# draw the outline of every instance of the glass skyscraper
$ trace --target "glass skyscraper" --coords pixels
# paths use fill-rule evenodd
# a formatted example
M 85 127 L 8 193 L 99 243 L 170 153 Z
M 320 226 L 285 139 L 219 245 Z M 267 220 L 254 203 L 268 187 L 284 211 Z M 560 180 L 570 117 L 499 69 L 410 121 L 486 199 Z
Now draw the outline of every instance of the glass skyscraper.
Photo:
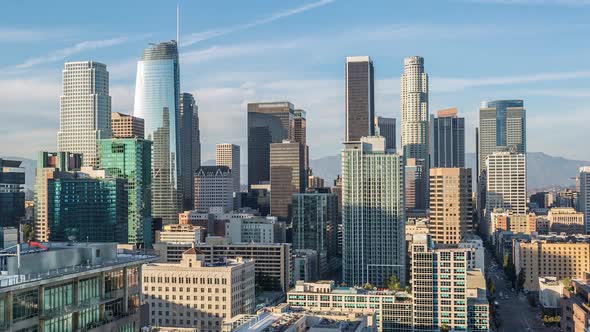
M 152 217 L 162 219 L 163 224 L 177 223 L 181 199 L 181 156 L 179 128 L 180 112 L 180 87 L 178 49 L 176 41 L 169 41 L 152 45 L 145 50 L 137 67 L 137 72 L 134 111 L 134 115 L 144 119 L 145 133 L 145 139 L 153 141 L 152 154 Z
M 454 108 L 438 111 L 438 117 L 432 117 L 430 125 L 431 127 L 431 168 L 446 168 L 465 167 L 465 119 L 457 116 L 457 110 Z
M 374 70 L 373 63 L 370 57 L 366 56 L 354 56 L 346 58 L 346 62 L 345 73 L 346 77 L 345 82 L 345 98 L 346 114 L 345 125 L 346 129 L 345 136 L 345 141 L 358 141 L 361 137 L 374 135 L 374 119 L 375 115 L 374 98 Z
M 111 176 L 122 178 L 127 180 L 128 201 L 128 243 L 138 245 L 149 249 L 153 243 L 152 236 L 151 203 L 151 152 L 152 142 L 147 140 L 132 138 L 120 138 L 118 139 L 109 139 L 100 141 L 100 156 L 101 168 L 107 170 Z
M 402 285 L 405 284 L 405 235 L 404 182 L 403 161 L 401 155 L 385 152 L 385 138 L 379 136 L 375 137 L 363 137 L 360 142 L 347 142 L 342 153 L 342 196 L 343 252 L 343 280 L 349 285 L 363 285 L 367 282 L 375 286 L 383 286 L 388 278 L 395 275 L 400 279 Z
M 13 160 L 0 159 L 0 227 L 13 226 L 17 226 L 25 215 L 25 194 L 22 187 L 25 183 L 25 170 L 21 166 L 21 161 Z

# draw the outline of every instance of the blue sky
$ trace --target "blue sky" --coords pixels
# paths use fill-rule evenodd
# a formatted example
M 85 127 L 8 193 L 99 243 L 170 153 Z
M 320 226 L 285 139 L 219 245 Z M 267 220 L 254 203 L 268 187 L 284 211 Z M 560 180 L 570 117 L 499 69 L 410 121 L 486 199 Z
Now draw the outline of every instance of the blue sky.
M 181 1 L 181 90 L 195 94 L 199 106 L 204 160 L 213 158 L 215 143 L 229 142 L 242 145 L 243 163 L 246 159 L 246 103 L 252 102 L 287 100 L 308 112 L 308 139 L 312 158 L 339 154 L 344 131 L 344 62 L 347 55 L 370 55 L 374 60 L 376 80 L 376 114 L 399 118 L 399 80 L 405 55 L 422 55 L 430 78 L 430 111 L 455 106 L 467 120 L 467 151 L 474 151 L 474 131 L 479 101 L 491 99 L 524 99 L 527 110 L 528 150 L 566 157 L 589 160 L 590 80 L 590 0 L 532 0 L 374 1 L 315 0 L 297 1 Z M 176 2 L 170 1 L 100 1 L 100 7 L 77 1 L 23 1 L 0 2 L 0 101 L 1 127 L 0 154 L 33 157 L 38 150 L 56 150 L 56 137 L 59 126 L 59 96 L 61 92 L 61 71 L 65 61 L 92 60 L 106 63 L 110 72 L 113 111 L 132 113 L 136 62 L 147 43 L 175 39 Z

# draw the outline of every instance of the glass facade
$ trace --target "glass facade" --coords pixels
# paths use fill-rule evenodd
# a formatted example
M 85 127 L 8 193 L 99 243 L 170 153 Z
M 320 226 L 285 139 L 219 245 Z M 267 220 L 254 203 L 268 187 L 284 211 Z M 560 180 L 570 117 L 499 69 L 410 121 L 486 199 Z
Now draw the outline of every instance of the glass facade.
M 52 315 L 57 312 L 61 312 L 71 306 L 74 302 L 73 288 L 74 286 L 73 283 L 62 285 L 45 288 L 43 294 L 43 315 Z
M 25 183 L 25 177 L 24 168 L 20 167 L 22 161 L 8 160 L 4 160 L 0 157 L 0 227 L 17 226 L 21 218 L 24 218 L 25 214 L 25 194 L 22 187 Z
M 184 211 L 193 209 L 194 179 L 194 174 L 201 165 L 200 154 L 201 149 L 198 111 L 198 107 L 192 94 L 188 93 L 182 93 L 180 97 L 180 119 L 179 126 L 181 146 L 182 163 L 181 167 L 183 196 L 182 207 Z
M 111 176 L 127 180 L 128 204 L 128 217 L 127 224 L 128 238 L 127 243 L 139 245 L 150 249 L 152 244 L 151 193 L 151 183 L 152 179 L 151 170 L 151 154 L 152 142 L 147 140 L 132 138 L 120 138 L 100 140 L 100 158 L 101 168 L 106 169 Z
M 369 57 L 348 57 L 346 64 L 346 126 L 345 141 L 359 141 L 361 137 L 374 135 L 374 120 L 375 116 L 374 105 L 374 69 L 372 61 Z
M 12 302 L 13 310 L 13 321 L 17 321 L 37 316 L 39 313 L 39 293 L 38 289 L 34 289 L 13 294 Z
M 90 301 L 100 299 L 100 280 L 97 276 L 96 278 L 92 278 L 80 280 L 79 285 L 79 291 L 78 289 L 79 299 L 80 303 L 85 303 Z
M 442 168 L 465 167 L 465 119 L 457 117 L 437 117 L 432 119 L 431 123 L 432 143 L 432 155 L 431 168 Z
M 138 63 L 135 96 L 134 115 L 144 119 L 145 139 L 153 141 L 152 154 L 152 217 L 162 218 L 164 224 L 177 223 L 181 199 L 180 182 L 180 174 L 181 163 L 179 126 L 180 116 L 180 86 L 178 53 L 176 41 L 170 41 L 153 45 L 144 50 L 143 56 Z

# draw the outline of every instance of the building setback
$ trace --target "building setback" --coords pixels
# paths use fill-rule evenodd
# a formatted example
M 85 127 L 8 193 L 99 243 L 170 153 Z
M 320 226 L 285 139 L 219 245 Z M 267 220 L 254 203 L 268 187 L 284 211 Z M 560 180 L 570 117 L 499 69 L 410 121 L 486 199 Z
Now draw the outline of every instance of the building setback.
M 370 57 L 366 56 L 353 56 L 346 58 L 345 73 L 345 100 L 346 114 L 345 124 L 346 128 L 345 137 L 345 141 L 358 141 L 365 136 L 372 136 L 375 134 L 374 127 L 375 109 L 374 104 L 374 70 L 373 63 Z

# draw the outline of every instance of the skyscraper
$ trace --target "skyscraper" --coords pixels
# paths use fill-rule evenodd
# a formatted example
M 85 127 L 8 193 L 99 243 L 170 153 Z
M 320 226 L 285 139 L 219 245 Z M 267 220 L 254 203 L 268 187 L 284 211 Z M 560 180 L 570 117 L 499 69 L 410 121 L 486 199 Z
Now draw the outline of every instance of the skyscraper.
M 233 193 L 240 193 L 240 146 L 233 144 L 226 143 L 216 144 L 216 165 L 221 166 L 225 166 L 230 167 L 233 181 Z
M 0 191 L 0 227 L 16 226 L 20 223 L 21 219 L 25 217 L 25 194 L 22 187 L 25 183 L 25 170 L 21 166 L 21 161 L 15 160 L 9 160 L 0 158 L 0 188 L 2 188 Z
M 270 178 L 271 214 L 283 220 L 288 220 L 290 216 L 290 208 L 293 194 L 305 192 L 307 176 L 304 167 L 304 152 L 303 145 L 297 142 L 284 141 L 281 143 L 274 143 L 270 145 Z
M 252 103 L 248 104 L 248 185 L 249 189 L 254 184 L 268 183 L 270 180 L 270 143 L 280 143 L 291 138 L 294 115 L 294 106 L 289 102 L 271 102 L 269 103 Z
M 389 277 L 395 275 L 405 284 L 405 219 L 403 186 L 403 161 L 400 155 L 386 152 L 384 137 L 362 137 L 360 142 L 346 142 L 342 155 L 342 173 L 343 261 L 343 280 L 350 285 L 362 285 L 368 282 L 381 287 Z
M 226 211 L 232 210 L 234 205 L 233 198 L 233 180 L 230 168 L 226 166 L 201 166 L 195 174 L 194 195 L 194 209 L 198 211 L 208 213 L 211 208 L 221 208 Z
M 135 96 L 134 115 L 144 119 L 145 129 L 145 138 L 153 142 L 152 153 L 152 217 L 161 218 L 164 224 L 177 223 L 181 200 L 180 182 L 181 170 L 181 155 L 179 128 L 180 112 L 179 108 L 180 100 L 180 87 L 178 53 L 176 41 L 170 41 L 152 45 L 146 49 L 138 63 Z
M 430 168 L 430 224 L 429 229 L 433 240 L 438 244 L 457 244 L 463 240 L 466 235 L 473 232 L 472 217 L 472 192 L 471 169 L 459 168 Z
M 130 115 L 117 112 L 113 112 L 111 125 L 113 138 L 135 138 L 144 139 L 144 120 L 140 118 Z
M 431 117 L 431 159 L 431 167 L 436 168 L 446 168 L 465 167 L 465 119 L 457 116 L 457 108 L 452 108 L 438 111 L 438 117 Z
M 495 101 L 482 101 L 480 108 L 479 139 L 479 164 L 481 168 L 485 167 L 486 157 L 494 152 L 505 151 L 512 151 L 518 153 L 526 154 L 526 113 L 523 100 L 497 100 Z M 483 169 L 478 171 L 480 175 Z
M 290 140 L 294 142 L 298 142 L 303 145 L 304 149 L 304 167 L 306 170 L 309 169 L 309 147 L 307 146 L 306 129 L 307 126 L 306 121 L 306 111 L 299 109 L 294 111 L 294 116 L 293 121 L 292 132 Z
M 361 137 L 374 135 L 374 119 L 375 115 L 374 106 L 374 69 L 372 61 L 369 56 L 355 56 L 346 58 L 345 76 L 345 100 L 346 114 L 345 127 L 346 125 L 345 139 L 347 142 L 354 141 L 359 141 Z
M 375 118 L 376 134 L 384 137 L 386 142 L 386 149 L 390 149 L 395 150 L 396 148 L 396 118 L 388 118 L 379 116 Z
M 423 159 L 409 158 L 405 160 L 404 172 L 405 192 L 405 207 L 410 212 L 424 213 L 427 208 L 426 203 L 426 197 L 427 193 L 423 190 L 426 186 L 425 181 L 428 181 L 428 175 L 425 174 L 426 170 Z
M 200 144 L 200 136 L 198 112 L 198 107 L 192 94 L 183 92 L 180 96 L 180 119 L 179 128 L 181 144 L 182 180 L 183 199 L 182 210 L 191 210 L 193 207 L 194 179 L 194 175 L 201 163 L 200 156 L 201 145 Z
M 584 220 L 585 230 L 586 234 L 590 234 L 590 166 L 580 167 L 579 180 L 580 192 L 579 203 L 580 211 L 584 213 Z
M 152 236 L 151 201 L 151 183 L 152 179 L 151 170 L 151 155 L 152 141 L 136 138 L 114 138 L 100 141 L 100 167 L 108 171 L 111 176 L 127 180 L 128 206 L 128 219 L 127 223 L 128 227 L 128 243 L 150 249 L 153 242 Z
M 60 99 L 60 129 L 58 133 L 58 150 L 83 154 L 83 160 L 84 166 L 97 166 L 99 161 L 98 148 L 98 139 L 111 138 L 111 98 L 109 94 L 109 74 L 104 64 L 91 61 L 65 63 L 63 74 L 63 90 Z

